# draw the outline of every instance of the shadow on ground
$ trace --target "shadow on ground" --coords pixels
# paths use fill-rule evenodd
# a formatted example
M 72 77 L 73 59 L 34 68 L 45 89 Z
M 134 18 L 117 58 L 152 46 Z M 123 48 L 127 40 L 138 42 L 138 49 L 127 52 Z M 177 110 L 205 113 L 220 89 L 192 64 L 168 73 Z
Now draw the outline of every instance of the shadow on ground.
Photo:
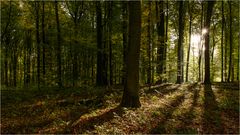
M 204 85 L 204 109 L 202 125 L 203 127 L 203 133 L 207 134 L 218 133 L 218 134 L 223 133 L 223 129 L 221 121 L 220 113 L 218 105 L 216 101 L 216 98 L 213 92 L 211 85 Z
M 163 118 L 155 125 L 157 126 L 153 126 L 151 130 L 147 133 L 153 134 L 156 134 L 169 133 L 168 128 L 169 128 L 167 124 L 168 121 L 173 118 L 173 113 L 178 107 L 179 106 L 184 102 L 185 98 L 185 96 L 183 92 L 181 95 L 177 96 L 174 100 L 170 102 L 170 106 L 172 107 L 161 108 L 157 109 L 163 113 Z M 193 108 L 195 106 L 198 95 L 198 91 L 196 91 L 194 90 L 197 85 L 196 82 L 195 84 L 189 85 L 187 88 L 187 90 L 193 92 L 193 90 L 195 94 L 194 95 L 194 99 L 193 99 L 194 101 L 191 107 L 192 109 L 190 109 L 189 113 L 192 113 Z M 179 86 L 176 87 L 176 88 L 177 89 Z

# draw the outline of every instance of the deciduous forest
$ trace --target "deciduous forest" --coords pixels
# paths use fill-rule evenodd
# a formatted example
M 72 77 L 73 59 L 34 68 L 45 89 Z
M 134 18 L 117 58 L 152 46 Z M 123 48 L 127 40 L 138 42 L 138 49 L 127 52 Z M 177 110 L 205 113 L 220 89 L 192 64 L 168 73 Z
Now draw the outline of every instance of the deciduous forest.
M 0 56 L 1 64 L 0 68 L 1 98 L 1 134 L 16 133 L 25 134 L 29 133 L 76 134 L 220 134 L 239 134 L 239 101 L 240 13 L 240 1 L 226 0 L 187 0 L 183 1 L 173 0 L 154 0 L 116 1 L 100 0 L 96 1 L 64 0 L 41 1 L 35 0 L 1 0 L 1 39 Z

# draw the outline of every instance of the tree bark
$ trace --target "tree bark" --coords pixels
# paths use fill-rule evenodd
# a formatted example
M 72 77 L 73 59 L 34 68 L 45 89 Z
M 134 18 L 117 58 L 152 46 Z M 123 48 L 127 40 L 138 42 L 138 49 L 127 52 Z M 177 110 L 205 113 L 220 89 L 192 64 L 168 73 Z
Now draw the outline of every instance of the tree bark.
M 156 7 L 157 27 L 158 40 L 157 44 L 158 42 L 157 49 L 158 47 L 157 52 L 157 60 L 158 62 L 157 71 L 159 78 L 158 83 L 162 83 L 163 81 L 164 65 L 164 53 L 165 45 L 164 38 L 165 40 L 164 36 L 165 32 L 163 31 L 165 31 L 164 26 L 164 11 L 163 13 L 164 2 L 162 1 L 158 1 L 160 2 L 156 2 Z
M 187 56 L 186 71 L 186 82 L 188 82 L 188 74 L 189 60 L 190 53 L 191 43 L 191 32 L 192 20 L 191 5 L 190 6 L 191 2 L 189 2 L 188 8 L 190 17 L 189 26 L 189 43 Z
M 199 82 L 202 80 L 201 77 L 202 79 L 201 74 L 201 68 L 202 54 L 203 46 L 202 39 L 203 41 L 202 36 L 201 34 L 201 39 L 200 43 L 201 41 L 199 48 L 200 48 L 199 51 L 198 68 L 198 82 Z M 202 35 L 203 27 L 203 15 L 204 17 L 203 11 L 204 13 L 203 6 L 203 1 L 201 4 L 201 27 L 200 25 L 201 29 L 201 33 Z
M 229 9 L 230 20 L 229 21 L 230 25 L 229 23 L 230 29 L 229 33 L 230 35 L 230 39 L 229 44 L 230 44 L 229 59 L 228 73 L 228 77 L 227 81 L 230 82 L 230 77 L 234 75 L 233 74 L 231 71 L 233 71 L 233 67 L 234 67 L 232 63 L 232 50 L 233 46 L 232 42 L 233 44 L 232 35 L 232 8 L 231 3 L 232 2 L 228 1 Z M 233 81 L 232 79 L 231 81 Z
M 140 107 L 141 105 L 139 99 L 139 61 L 140 51 L 141 31 L 141 5 L 140 1 L 129 1 L 129 38 L 128 46 L 127 51 L 128 49 L 127 56 L 126 55 L 127 59 L 126 67 L 127 65 L 126 74 L 126 81 L 124 85 L 124 91 L 121 103 L 122 108 L 123 107 Z
M 224 67 L 223 53 L 223 40 L 224 26 L 224 4 L 222 0 L 222 6 L 221 4 L 222 8 L 222 22 L 221 27 L 222 25 L 221 30 L 221 82 L 225 81 L 223 79 L 223 72 L 224 68 L 223 65 Z
M 185 15 L 184 10 L 184 5 L 183 7 L 184 2 L 182 1 L 178 1 L 179 7 L 179 30 L 178 45 L 178 55 L 177 55 L 178 57 L 177 66 L 178 64 L 177 69 L 177 81 L 176 83 L 180 84 L 183 82 L 183 78 L 182 80 L 183 76 L 183 44 L 184 36 L 183 38 L 184 34 L 184 13 Z
M 43 46 L 42 59 L 42 66 L 43 70 L 42 68 L 43 72 L 43 83 L 45 83 L 45 78 L 46 80 L 45 76 L 46 72 L 45 63 L 45 50 L 46 52 L 45 47 L 46 44 L 45 39 L 45 23 L 44 25 L 45 21 L 45 3 L 46 2 L 42 1 L 42 41 L 43 45 L 42 48 Z
M 127 64 L 126 60 L 127 62 L 126 54 L 127 50 L 128 38 L 128 8 L 127 10 L 128 3 L 125 1 L 123 1 L 122 4 L 122 17 L 123 15 L 122 27 L 123 35 L 122 33 L 123 39 L 123 67 L 122 72 L 123 70 L 122 75 L 122 82 L 124 85 L 124 83 L 126 79 L 126 62 Z
M 36 43 L 37 47 L 37 78 L 38 90 L 40 86 L 40 41 L 39 26 L 39 2 L 37 1 L 35 2 L 36 6 L 35 4 L 36 16 L 36 37 L 37 45 Z
M 209 49 L 209 43 L 210 39 L 209 41 L 210 25 L 211 19 L 213 7 L 214 7 L 214 2 L 212 1 L 208 1 L 207 10 L 205 25 L 205 27 L 208 31 L 205 36 L 205 73 L 204 84 L 209 84 L 211 83 L 210 78 L 210 64 Z
M 107 77 L 104 70 L 107 70 L 105 69 L 104 68 L 106 64 L 104 60 L 104 55 L 105 51 L 102 43 L 102 32 L 103 34 L 102 25 L 102 14 L 101 3 L 102 2 L 98 1 L 96 3 L 96 7 L 97 23 L 97 49 L 98 47 L 97 56 L 97 75 L 96 82 L 97 86 L 103 86 L 107 85 Z
M 108 6 L 108 26 L 109 30 L 108 39 L 109 44 L 108 42 L 109 46 L 109 64 L 110 76 L 109 81 L 111 86 L 113 83 L 113 65 L 112 60 L 113 56 L 112 49 L 112 10 L 113 12 L 112 7 L 112 3 L 113 5 L 112 1 L 109 1 Z
M 147 34 L 148 40 L 148 48 L 147 52 L 148 56 L 148 60 L 147 75 L 147 84 L 150 84 L 151 82 L 151 53 L 152 49 L 151 36 L 151 1 L 149 1 L 148 4 L 148 9 L 149 11 L 147 23 L 147 32 L 148 36 Z
M 57 30 L 57 64 L 58 62 L 57 66 L 58 64 L 57 70 L 58 82 L 57 82 L 59 87 L 62 87 L 62 73 L 61 71 L 62 67 L 61 62 L 62 64 L 61 59 L 61 34 L 59 21 L 58 8 L 58 3 L 59 2 L 55 1 L 55 14 L 56 18 Z

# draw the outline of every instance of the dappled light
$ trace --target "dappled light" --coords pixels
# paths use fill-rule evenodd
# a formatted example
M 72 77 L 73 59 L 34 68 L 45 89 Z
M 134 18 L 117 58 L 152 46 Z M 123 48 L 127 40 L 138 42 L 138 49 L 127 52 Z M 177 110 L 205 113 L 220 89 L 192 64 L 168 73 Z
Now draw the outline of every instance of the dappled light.
M 216 1 L 212 0 L 185 1 L 181 0 L 124 0 L 120 1 L 108 0 L 59 0 L 51 1 L 1 0 L 0 57 L 1 127 L 1 134 L 149 134 L 239 134 L 239 63 L 240 57 L 239 26 L 239 1 L 229 0 Z

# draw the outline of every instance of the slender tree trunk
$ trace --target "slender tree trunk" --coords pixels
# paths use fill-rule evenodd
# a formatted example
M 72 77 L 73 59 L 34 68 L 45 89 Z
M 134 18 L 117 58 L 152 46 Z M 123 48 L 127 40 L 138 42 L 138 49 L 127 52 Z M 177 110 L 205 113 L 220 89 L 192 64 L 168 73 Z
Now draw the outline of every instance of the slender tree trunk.
M 178 55 L 177 55 L 178 57 L 177 66 L 178 64 L 177 69 L 177 82 L 175 82 L 179 84 L 183 82 L 182 78 L 183 76 L 183 44 L 184 36 L 183 38 L 184 34 L 184 22 L 183 17 L 184 19 L 184 14 L 185 14 L 183 10 L 184 10 L 184 5 L 183 7 L 184 2 L 182 1 L 178 1 L 179 7 L 179 31 L 178 46 Z
M 17 48 L 13 48 L 13 64 L 12 62 L 13 66 L 13 86 L 16 87 L 17 85 Z
M 37 0 L 35 4 L 36 8 L 35 6 L 36 14 L 36 35 L 37 45 L 36 43 L 37 47 L 37 78 L 38 90 L 40 87 L 40 41 L 39 26 L 39 3 Z
M 213 28 L 214 26 L 213 31 L 212 38 L 212 42 L 213 46 L 212 44 L 211 58 L 211 65 L 212 69 L 215 69 L 214 68 L 213 65 L 214 67 L 213 62 L 214 58 L 215 44 L 215 27 L 216 27 L 214 24 Z M 211 78 L 212 76 L 211 80 L 214 81 L 214 74 L 215 72 L 216 71 L 212 70 L 211 74 Z
M 188 74 L 189 60 L 190 53 L 191 43 L 191 32 L 192 20 L 191 5 L 190 6 L 191 2 L 189 2 L 189 8 L 188 6 L 190 18 L 189 25 L 189 43 L 187 56 L 186 71 L 186 82 L 188 82 Z
M 139 59 L 140 51 L 141 31 L 141 2 L 139 1 L 129 1 L 129 37 L 127 57 L 127 61 L 126 66 L 127 66 L 126 75 L 126 81 L 124 85 L 124 91 L 121 103 L 121 106 L 126 107 L 140 107 L 141 105 L 139 99 Z
M 114 84 L 113 83 L 113 66 L 112 59 L 113 55 L 112 50 L 112 10 L 113 12 L 112 7 L 112 3 L 113 5 L 112 1 L 109 1 L 108 6 L 108 21 L 109 25 L 108 23 L 109 31 L 108 38 L 109 44 L 108 42 L 109 46 L 109 65 L 110 75 L 109 82 L 110 80 L 110 85 Z
M 45 20 L 45 3 L 46 2 L 42 1 L 42 38 L 43 48 L 42 57 L 42 61 L 43 75 L 43 83 L 45 83 L 45 78 L 46 80 L 45 76 L 46 72 L 45 63 L 45 50 L 46 52 L 45 47 L 46 44 L 45 39 L 45 23 L 44 25 L 45 21 L 44 18 Z
M 151 1 L 149 1 L 148 4 L 148 9 L 149 11 L 147 23 L 147 32 L 148 36 L 147 34 L 148 40 L 148 48 L 147 52 L 148 56 L 148 60 L 147 75 L 147 84 L 150 84 L 151 82 L 151 54 L 152 48 L 151 43 L 152 45 L 151 40 L 151 19 L 150 21 L 151 17 Z
M 232 8 L 231 3 L 232 2 L 228 1 L 229 9 L 230 20 L 229 21 L 230 25 L 229 23 L 230 29 L 229 33 L 230 35 L 230 43 L 228 44 L 230 44 L 229 59 L 228 73 L 228 77 L 227 81 L 230 82 L 230 77 L 234 75 L 233 74 L 231 71 L 233 70 L 232 57 L 232 47 L 233 49 L 232 45 L 233 46 L 232 42 L 233 44 L 232 39 Z
M 4 63 L 5 73 L 5 84 L 7 88 L 9 86 L 9 82 L 8 79 L 9 81 L 8 70 L 9 69 L 8 66 L 9 68 L 8 61 L 8 49 L 6 46 L 5 53 L 5 57 L 4 61 L 5 65 Z
M 168 45 L 168 11 L 169 9 L 168 4 L 168 0 L 166 0 L 166 9 L 167 7 L 166 11 L 167 15 L 166 16 L 166 26 L 165 41 L 164 56 L 164 73 L 166 76 L 167 70 L 167 59 Z M 164 81 L 165 83 L 167 80 L 167 76 Z
M 128 4 L 126 1 L 123 1 L 122 4 L 122 13 L 123 19 L 122 26 L 123 36 L 122 34 L 123 38 L 123 67 L 122 71 L 123 71 L 122 75 L 123 73 L 122 77 L 123 75 L 122 80 L 123 85 L 124 83 L 125 78 L 126 80 L 126 62 L 127 64 L 126 60 L 127 62 L 126 55 L 127 50 L 128 38 L 128 23 L 127 25 L 128 21 L 128 12 L 127 8 Z
M 156 4 L 156 11 L 157 15 L 156 13 L 157 19 L 157 29 L 158 39 L 158 43 L 157 48 L 158 46 L 157 53 L 157 62 L 158 60 L 157 72 L 160 78 L 159 77 L 158 83 L 162 83 L 163 81 L 164 65 L 164 53 L 165 45 L 164 38 L 165 40 L 164 35 L 164 11 L 163 13 L 164 2 L 162 1 L 157 1 Z
M 223 79 L 223 74 L 224 66 L 223 68 L 224 64 L 223 61 L 224 63 L 223 56 L 223 40 L 224 36 L 223 38 L 224 26 L 224 4 L 222 0 L 222 22 L 221 27 L 222 25 L 221 30 L 221 82 L 225 81 Z
M 238 59 L 237 63 L 238 61 L 237 68 L 237 81 L 239 81 L 239 72 L 240 68 L 239 70 L 240 66 L 240 31 L 238 34 Z M 240 21 L 240 16 L 238 14 L 238 23 L 240 26 L 240 22 L 239 19 Z M 240 7 L 238 6 L 238 13 L 240 13 L 239 8 L 240 10 Z M 239 5 L 240 5 L 240 1 L 238 1 L 238 5 Z
M 202 44 L 203 37 L 202 39 L 203 36 L 201 35 L 201 39 L 200 43 L 201 41 L 199 48 L 200 48 L 199 51 L 198 68 L 198 82 L 200 82 L 202 77 L 201 76 L 201 65 L 202 57 L 203 43 Z M 204 11 L 203 8 L 203 3 L 201 3 L 201 27 L 200 25 L 201 29 L 201 33 L 202 35 L 203 29 L 202 25 L 203 27 L 203 14 L 204 16 L 203 11 Z
M 226 83 L 227 81 L 227 64 L 228 50 L 227 48 L 228 44 L 228 38 L 227 33 L 228 35 L 227 31 L 227 27 L 226 22 L 224 22 L 225 30 L 224 34 L 225 34 L 224 38 L 225 36 L 225 46 L 224 51 L 225 49 L 224 55 L 225 53 L 224 58 L 224 79 Z
M 55 1 L 55 14 L 56 18 L 57 30 L 57 64 L 58 62 L 57 66 L 58 65 L 57 71 L 58 75 L 57 73 L 58 78 L 58 82 L 57 82 L 59 87 L 62 87 L 62 73 L 61 71 L 62 67 L 61 62 L 62 64 L 61 59 L 61 34 L 59 21 L 58 8 L 58 3 L 59 2 Z
M 210 78 L 210 64 L 209 49 L 209 41 L 210 25 L 211 19 L 213 7 L 214 7 L 214 2 L 212 1 L 208 1 L 207 10 L 206 18 L 205 27 L 208 31 L 205 36 L 205 73 L 204 84 L 209 84 L 211 83 Z

